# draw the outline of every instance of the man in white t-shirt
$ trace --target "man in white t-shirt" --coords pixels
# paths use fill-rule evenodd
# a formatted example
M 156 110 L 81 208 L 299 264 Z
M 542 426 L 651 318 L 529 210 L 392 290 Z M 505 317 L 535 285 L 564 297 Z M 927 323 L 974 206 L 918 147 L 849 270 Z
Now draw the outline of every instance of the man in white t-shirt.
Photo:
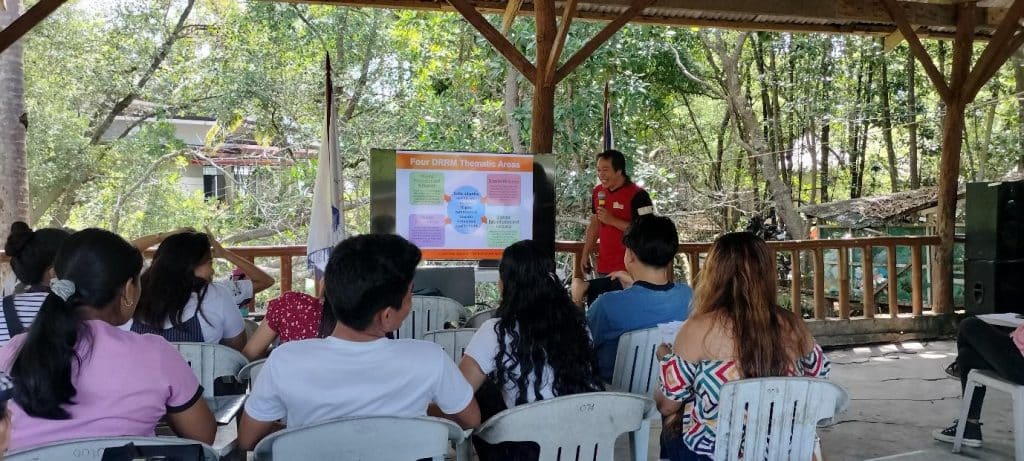
M 480 413 L 472 389 L 449 356 L 437 344 L 418 340 L 385 338 L 386 333 L 397 330 L 411 310 L 413 276 L 421 256 L 419 249 L 403 238 L 393 235 L 363 235 L 347 239 L 334 248 L 325 271 L 325 297 L 338 321 L 332 335 L 326 338 L 285 343 L 273 352 L 260 372 L 245 406 L 238 434 L 238 442 L 241 449 L 252 450 L 259 441 L 271 432 L 275 421 L 282 420 L 290 427 L 298 427 L 341 417 L 358 416 L 387 416 L 414 417 L 427 415 L 428 407 L 437 406 L 432 414 L 448 418 L 468 429 L 480 424 Z

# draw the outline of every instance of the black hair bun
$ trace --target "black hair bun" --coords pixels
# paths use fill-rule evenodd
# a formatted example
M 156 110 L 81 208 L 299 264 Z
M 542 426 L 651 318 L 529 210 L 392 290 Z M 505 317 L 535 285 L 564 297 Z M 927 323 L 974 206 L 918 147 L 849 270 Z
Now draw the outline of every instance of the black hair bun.
M 19 255 L 27 244 L 32 240 L 34 233 L 30 227 L 25 222 L 19 221 L 15 221 L 11 226 L 11 230 L 4 247 L 4 250 L 8 257 L 14 257 Z

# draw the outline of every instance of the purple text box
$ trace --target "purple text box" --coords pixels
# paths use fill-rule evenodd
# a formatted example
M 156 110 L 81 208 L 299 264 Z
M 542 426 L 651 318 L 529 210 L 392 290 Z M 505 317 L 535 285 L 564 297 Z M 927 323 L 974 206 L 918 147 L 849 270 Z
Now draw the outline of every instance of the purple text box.
M 431 248 L 442 247 L 445 245 L 445 215 L 433 214 L 413 214 L 409 216 L 409 240 L 418 246 Z

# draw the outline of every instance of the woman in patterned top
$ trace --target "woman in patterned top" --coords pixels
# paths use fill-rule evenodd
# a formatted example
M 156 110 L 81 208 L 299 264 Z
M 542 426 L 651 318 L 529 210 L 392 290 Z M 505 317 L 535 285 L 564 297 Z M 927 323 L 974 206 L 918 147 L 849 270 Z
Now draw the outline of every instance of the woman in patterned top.
M 268 354 L 270 346 L 277 340 L 282 344 L 292 341 L 328 337 L 335 328 L 336 321 L 330 308 L 326 308 L 321 299 L 304 293 L 288 291 L 268 303 L 266 315 L 241 352 L 250 360 L 256 360 L 264 357 Z
M 800 316 L 780 307 L 776 302 L 776 282 L 766 274 L 774 273 L 771 253 L 764 241 L 750 232 L 729 233 L 718 238 L 709 251 L 707 261 L 696 282 L 692 311 L 689 318 L 676 336 L 674 349 L 662 344 L 657 351 L 661 366 L 662 393 L 656 393 L 657 406 L 663 415 L 676 416 L 685 407 L 683 418 L 672 418 L 663 437 L 662 457 L 674 460 L 710 460 L 714 453 L 720 389 L 727 382 L 740 379 L 780 376 L 824 377 L 829 373 L 830 363 L 814 340 Z

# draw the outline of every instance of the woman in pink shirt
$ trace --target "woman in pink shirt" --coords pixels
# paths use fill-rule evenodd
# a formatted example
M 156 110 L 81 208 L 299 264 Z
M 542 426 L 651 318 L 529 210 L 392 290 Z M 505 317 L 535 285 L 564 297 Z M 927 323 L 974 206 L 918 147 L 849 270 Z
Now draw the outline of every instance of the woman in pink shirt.
M 1018 384 L 1024 384 L 1024 326 L 1019 327 L 1008 335 L 1005 330 L 988 324 L 976 317 L 968 317 L 961 321 L 958 327 L 957 344 L 958 354 L 956 363 L 963 393 L 969 372 L 974 369 L 993 371 L 1002 377 Z M 970 447 L 980 447 L 982 443 L 980 415 L 985 393 L 985 387 L 979 387 L 974 390 L 967 418 L 963 445 Z M 954 442 L 957 424 L 955 420 L 951 426 L 933 432 L 933 437 L 937 440 L 949 443 Z
M 10 408 L 12 416 L 11 450 L 79 438 L 119 436 L 152 436 L 157 422 L 165 415 L 177 435 L 212 444 L 217 424 L 202 397 L 202 390 L 193 372 L 177 351 L 160 336 L 140 335 L 116 328 L 132 318 L 139 295 L 139 275 L 142 265 L 141 253 L 117 234 L 98 229 L 87 229 L 69 236 L 55 257 L 54 268 L 57 278 L 28 332 L 14 337 L 0 352 L 0 368 L 11 375 L 15 384 L 15 396 Z

